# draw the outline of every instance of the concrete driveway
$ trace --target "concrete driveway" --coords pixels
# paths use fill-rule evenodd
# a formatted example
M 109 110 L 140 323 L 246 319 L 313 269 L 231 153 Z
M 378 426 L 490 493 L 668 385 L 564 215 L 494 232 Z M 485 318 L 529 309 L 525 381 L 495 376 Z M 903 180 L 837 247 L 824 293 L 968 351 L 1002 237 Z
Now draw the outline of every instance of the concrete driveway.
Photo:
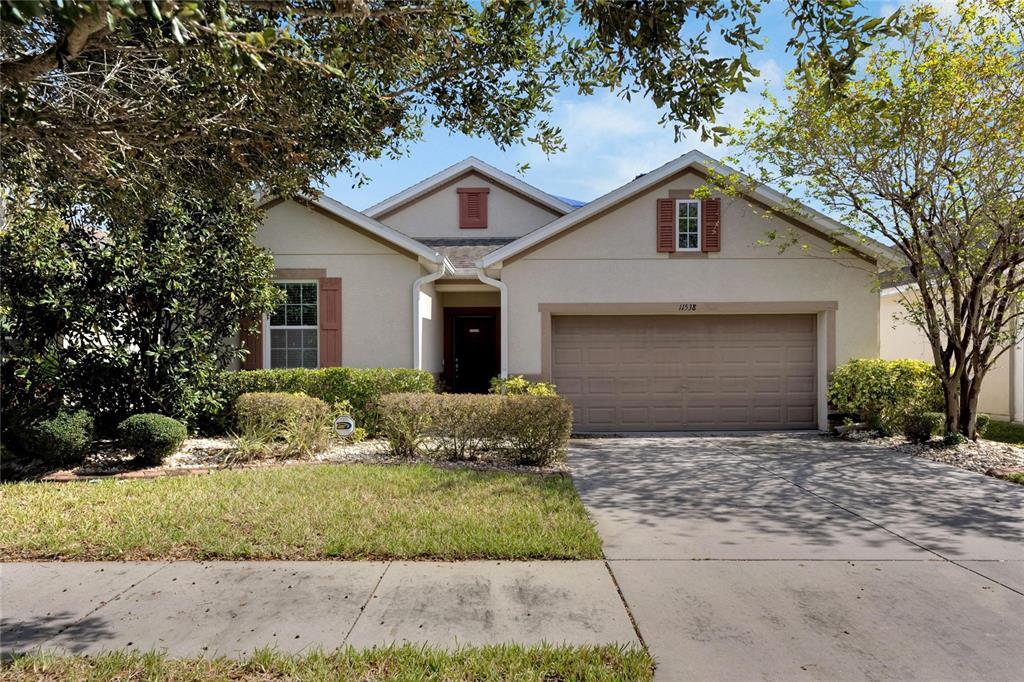
M 569 456 L 575 482 L 599 529 L 611 570 L 641 634 L 659 663 L 658 679 L 837 679 L 1020 680 L 1024 657 L 1024 487 L 868 445 L 833 441 L 814 434 L 738 434 L 573 440 Z

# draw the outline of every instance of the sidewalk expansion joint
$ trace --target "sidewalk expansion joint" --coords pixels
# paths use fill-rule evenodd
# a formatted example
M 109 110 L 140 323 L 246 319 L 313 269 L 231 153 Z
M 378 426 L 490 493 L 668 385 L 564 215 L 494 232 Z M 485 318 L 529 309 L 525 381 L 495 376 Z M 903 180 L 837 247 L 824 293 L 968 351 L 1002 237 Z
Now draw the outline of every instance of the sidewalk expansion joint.
M 67 629 L 84 621 L 101 609 L 117 600 L 122 596 L 153 576 L 173 563 L 173 561 L 160 561 L 158 567 L 135 582 L 129 585 L 117 592 L 109 599 L 103 600 L 96 606 L 68 625 L 64 626 L 50 637 L 40 644 L 40 647 L 44 646 L 58 637 Z
M 342 644 L 347 643 L 356 626 L 362 617 L 367 607 L 377 591 L 393 561 L 388 561 L 373 587 L 360 609 L 356 617 L 343 638 Z
M 648 647 L 628 602 L 625 597 L 607 559 L 603 563 L 612 581 L 618 595 L 622 603 L 636 635 L 640 643 L 644 650 L 649 651 Z

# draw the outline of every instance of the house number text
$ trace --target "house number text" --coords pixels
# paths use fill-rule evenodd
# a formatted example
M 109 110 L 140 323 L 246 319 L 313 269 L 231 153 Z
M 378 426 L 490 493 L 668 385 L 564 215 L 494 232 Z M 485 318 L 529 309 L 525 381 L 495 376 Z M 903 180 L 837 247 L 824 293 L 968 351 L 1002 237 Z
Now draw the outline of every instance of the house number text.
M 678 311 L 696 311 L 698 305 L 694 303 L 681 303 L 678 307 Z

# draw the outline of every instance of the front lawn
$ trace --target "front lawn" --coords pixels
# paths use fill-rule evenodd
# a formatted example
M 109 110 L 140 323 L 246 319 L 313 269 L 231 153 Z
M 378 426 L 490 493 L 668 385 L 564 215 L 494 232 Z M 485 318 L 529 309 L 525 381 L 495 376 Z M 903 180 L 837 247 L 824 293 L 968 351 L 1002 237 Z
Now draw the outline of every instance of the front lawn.
M 72 679 L 79 680 L 173 680 L 177 682 L 208 680 L 319 680 L 372 682 L 386 680 L 442 680 L 447 681 L 508 680 L 626 680 L 643 682 L 653 679 L 653 660 L 642 648 L 609 646 L 591 647 L 501 645 L 460 649 L 449 652 L 410 645 L 360 651 L 349 648 L 330 653 L 315 652 L 297 656 L 261 651 L 242 661 L 223 658 L 211 659 L 169 659 L 159 654 L 107 653 L 94 657 L 33 654 L 5 663 L 0 678 L 15 681 Z
M 92 560 L 139 559 L 593 559 L 602 557 L 600 541 L 568 477 L 445 469 L 428 466 L 306 465 L 232 471 L 148 480 L 104 480 L 93 483 L 19 483 L 0 485 L 0 558 Z
M 1006 443 L 1024 446 L 1024 424 L 1019 424 L 1008 422 L 992 420 L 989 424 L 983 437 L 986 439 Z

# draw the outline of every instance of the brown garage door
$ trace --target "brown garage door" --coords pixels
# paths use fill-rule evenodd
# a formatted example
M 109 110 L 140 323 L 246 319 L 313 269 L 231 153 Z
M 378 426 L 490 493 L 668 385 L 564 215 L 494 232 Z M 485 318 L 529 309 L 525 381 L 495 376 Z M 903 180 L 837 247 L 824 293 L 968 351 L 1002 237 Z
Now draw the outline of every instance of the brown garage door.
M 552 375 L 559 391 L 574 403 L 577 431 L 658 431 L 716 429 L 795 429 L 816 427 L 816 321 L 814 315 L 725 315 L 719 316 L 565 316 L 552 318 Z

